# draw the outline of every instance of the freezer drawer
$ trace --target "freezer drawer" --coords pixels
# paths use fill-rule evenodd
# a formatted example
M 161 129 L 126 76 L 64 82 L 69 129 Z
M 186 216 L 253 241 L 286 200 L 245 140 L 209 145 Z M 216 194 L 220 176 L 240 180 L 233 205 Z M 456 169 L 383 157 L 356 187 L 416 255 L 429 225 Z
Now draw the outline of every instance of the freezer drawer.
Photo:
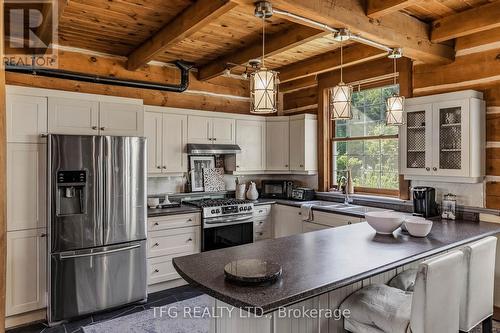
M 51 254 L 51 259 L 50 316 L 49 321 L 53 322 L 95 312 L 146 299 L 147 293 L 146 240 L 138 242 L 134 242 L 85 250 L 71 251 Z

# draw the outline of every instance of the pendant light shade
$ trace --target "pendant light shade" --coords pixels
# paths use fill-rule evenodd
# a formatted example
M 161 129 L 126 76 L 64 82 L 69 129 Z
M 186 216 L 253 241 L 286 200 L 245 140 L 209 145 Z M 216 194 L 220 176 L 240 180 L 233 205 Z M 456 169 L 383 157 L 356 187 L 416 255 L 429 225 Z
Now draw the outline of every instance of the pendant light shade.
M 330 109 L 332 120 L 352 119 L 351 101 L 352 97 L 353 90 L 352 86 L 346 84 L 341 81 L 338 85 L 331 89 L 330 96 Z
M 387 106 L 386 113 L 386 125 L 394 125 L 398 126 L 404 124 L 404 111 L 405 99 L 403 96 L 395 95 L 388 98 L 386 102 Z
M 277 73 L 265 68 L 260 68 L 260 69 L 250 74 L 250 94 L 251 112 L 258 114 L 272 113 L 277 112 L 277 105 L 278 83 Z
M 270 2 L 263 1 L 256 4 L 255 11 L 255 16 L 262 18 L 262 55 L 261 66 L 260 68 L 256 67 L 256 70 L 250 74 L 250 112 L 257 114 L 264 114 L 277 112 L 278 82 L 279 84 L 278 73 L 274 71 L 266 69 L 264 64 L 265 52 L 265 19 L 272 16 L 272 6 Z
M 404 124 L 404 115 L 405 97 L 395 94 L 392 96 L 387 98 L 386 103 L 386 124 L 394 126 L 400 126 Z M 402 57 L 402 50 L 399 48 L 397 48 L 390 52 L 388 58 L 393 59 L 394 69 L 394 85 L 396 85 L 397 69 L 397 65 L 396 60 Z
M 352 86 L 348 85 L 343 82 L 343 50 L 342 43 L 343 39 L 339 39 L 340 43 L 340 83 L 336 86 L 331 89 L 330 94 L 330 101 L 329 106 L 331 118 L 333 120 L 341 120 L 352 119 L 352 109 L 351 102 L 353 90 Z

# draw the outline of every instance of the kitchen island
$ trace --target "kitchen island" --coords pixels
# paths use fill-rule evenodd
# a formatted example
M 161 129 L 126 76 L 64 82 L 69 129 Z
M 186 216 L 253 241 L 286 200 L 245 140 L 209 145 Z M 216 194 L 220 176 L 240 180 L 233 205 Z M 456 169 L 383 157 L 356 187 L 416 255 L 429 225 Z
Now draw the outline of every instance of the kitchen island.
M 247 316 L 218 316 L 212 329 L 219 333 L 232 331 L 230 327 L 241 327 L 237 332 L 274 332 L 289 331 L 288 327 L 308 327 L 306 331 L 315 332 L 324 331 L 328 326 L 328 332 L 342 332 L 342 321 L 334 318 L 289 318 L 280 318 L 278 313 L 285 313 L 284 309 L 326 309 L 335 310 L 343 299 L 355 290 L 372 283 L 386 283 L 395 275 L 404 269 L 415 266 L 424 259 L 474 241 L 500 232 L 500 224 L 466 221 L 444 221 L 435 221 L 431 232 L 426 238 L 416 238 L 398 229 L 392 236 L 378 235 L 366 222 L 353 225 L 264 241 L 256 243 L 176 258 L 172 261 L 175 268 L 188 283 L 213 297 L 217 307 L 230 305 L 245 310 Z M 278 263 L 283 267 L 282 278 L 274 284 L 256 287 L 236 285 L 226 281 L 224 277 L 224 266 L 232 260 L 256 258 Z

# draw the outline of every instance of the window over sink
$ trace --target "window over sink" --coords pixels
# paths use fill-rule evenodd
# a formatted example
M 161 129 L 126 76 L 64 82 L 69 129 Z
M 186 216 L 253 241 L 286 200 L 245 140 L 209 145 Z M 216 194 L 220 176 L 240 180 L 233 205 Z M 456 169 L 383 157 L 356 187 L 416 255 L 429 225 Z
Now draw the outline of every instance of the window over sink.
M 354 92 L 352 97 L 353 111 L 353 118 L 349 120 L 339 120 L 335 121 L 334 135 L 332 147 L 333 168 L 333 178 L 334 184 L 338 184 L 341 178 L 346 175 L 348 169 L 352 170 L 352 177 L 356 192 L 368 192 L 398 195 L 399 181 L 398 163 L 399 159 L 398 138 L 398 127 L 385 125 L 386 98 L 399 92 L 399 84 L 380 87 L 360 90 Z

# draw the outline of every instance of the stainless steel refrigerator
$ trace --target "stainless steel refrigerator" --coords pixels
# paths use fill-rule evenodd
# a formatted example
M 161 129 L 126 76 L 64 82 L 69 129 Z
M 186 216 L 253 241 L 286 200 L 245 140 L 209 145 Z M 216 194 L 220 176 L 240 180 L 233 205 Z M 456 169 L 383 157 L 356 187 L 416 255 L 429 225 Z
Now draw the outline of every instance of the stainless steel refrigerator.
M 146 245 L 146 138 L 132 137 L 58 135 L 48 135 L 48 171 L 49 265 L 49 296 L 48 319 L 51 323 L 147 299 Z

